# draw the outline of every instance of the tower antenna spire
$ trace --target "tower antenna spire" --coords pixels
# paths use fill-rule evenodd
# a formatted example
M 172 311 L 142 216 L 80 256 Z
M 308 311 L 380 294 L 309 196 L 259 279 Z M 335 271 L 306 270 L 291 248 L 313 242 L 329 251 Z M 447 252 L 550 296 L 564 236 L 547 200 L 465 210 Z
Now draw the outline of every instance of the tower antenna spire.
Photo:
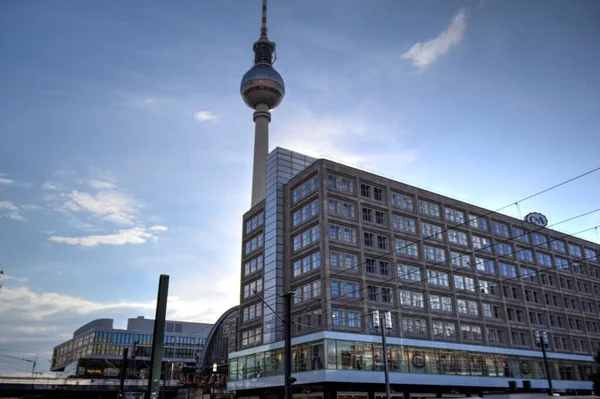
M 267 39 L 267 33 L 268 29 L 267 28 L 267 0 L 262 0 L 262 15 L 261 32 L 261 36 L 259 37 Z
M 260 38 L 253 44 L 254 66 L 243 76 L 240 87 L 240 93 L 245 103 L 254 110 L 253 118 L 255 123 L 255 131 L 252 192 L 252 206 L 256 205 L 265 198 L 266 180 L 266 160 L 268 153 L 268 132 L 271 115 L 270 111 L 279 105 L 285 94 L 285 85 L 282 77 L 273 67 L 275 47 L 275 43 L 269 40 L 267 36 L 267 0 L 262 0 L 262 18 Z

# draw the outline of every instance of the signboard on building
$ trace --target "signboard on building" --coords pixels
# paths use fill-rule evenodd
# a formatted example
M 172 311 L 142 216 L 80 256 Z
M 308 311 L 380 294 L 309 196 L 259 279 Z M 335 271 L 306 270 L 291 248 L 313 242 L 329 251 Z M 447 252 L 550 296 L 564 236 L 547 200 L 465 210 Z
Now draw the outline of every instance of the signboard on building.
M 528 214 L 527 214 L 524 219 L 527 222 L 538 226 L 543 227 L 547 226 L 548 222 L 547 218 L 542 214 L 537 212 L 533 212 Z

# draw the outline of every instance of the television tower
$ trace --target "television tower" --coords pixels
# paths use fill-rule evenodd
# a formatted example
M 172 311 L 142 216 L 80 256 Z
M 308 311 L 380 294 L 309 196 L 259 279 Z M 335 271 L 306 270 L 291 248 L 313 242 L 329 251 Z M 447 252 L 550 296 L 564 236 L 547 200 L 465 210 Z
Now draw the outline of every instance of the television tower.
M 270 41 L 267 36 L 267 0 L 262 0 L 262 21 L 260 38 L 253 44 L 254 58 L 254 66 L 242 77 L 240 92 L 245 103 L 254 110 L 253 119 L 255 123 L 255 132 L 253 162 L 252 195 L 252 207 L 265 198 L 266 180 L 266 160 L 268 153 L 268 130 L 271 117 L 270 111 L 279 105 L 285 94 L 285 86 L 281 75 L 271 66 L 275 60 L 275 43 Z

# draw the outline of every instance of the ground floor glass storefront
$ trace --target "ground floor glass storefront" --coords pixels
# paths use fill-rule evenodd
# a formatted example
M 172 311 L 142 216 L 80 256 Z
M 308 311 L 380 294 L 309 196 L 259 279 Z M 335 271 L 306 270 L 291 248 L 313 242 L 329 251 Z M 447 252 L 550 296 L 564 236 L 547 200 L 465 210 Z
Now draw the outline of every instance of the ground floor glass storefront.
M 390 373 L 439 374 L 449 375 L 533 379 L 546 379 L 542 357 L 506 355 L 497 353 L 466 351 L 388 344 L 388 364 Z M 376 371 L 383 371 L 383 352 L 381 344 L 376 343 L 330 339 L 326 339 L 292 346 L 293 373 L 325 369 L 333 370 Z M 279 375 L 283 375 L 283 349 L 276 349 L 230 359 L 229 368 L 229 381 L 237 381 Z M 592 363 L 570 360 L 549 359 L 550 372 L 552 380 L 591 381 Z

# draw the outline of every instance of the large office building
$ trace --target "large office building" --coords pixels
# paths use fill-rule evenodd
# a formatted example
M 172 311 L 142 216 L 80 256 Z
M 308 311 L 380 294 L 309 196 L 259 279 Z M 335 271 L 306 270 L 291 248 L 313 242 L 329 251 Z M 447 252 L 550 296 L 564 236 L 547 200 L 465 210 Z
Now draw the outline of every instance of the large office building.
M 280 104 L 285 92 L 283 79 L 272 67 L 274 45 L 267 37 L 265 0 L 260 39 L 254 43 L 255 64 L 242 78 L 241 93 L 247 105 L 254 109 L 255 143 L 251 210 L 244 214 L 238 342 L 237 350 L 229 354 L 229 390 L 235 390 L 238 397 L 259 398 L 280 396 L 283 391 L 283 357 L 282 294 L 294 291 L 292 313 L 293 327 L 292 352 L 295 397 L 373 399 L 384 396 L 383 340 L 372 319 L 375 310 L 387 316 L 389 325 L 386 354 L 393 396 L 408 398 L 414 396 L 472 395 L 501 390 L 541 390 L 549 387 L 536 332 L 547 337 L 548 368 L 555 390 L 590 392 L 593 356 L 600 348 L 600 270 L 599 245 L 545 227 L 542 217 L 521 220 L 324 159 L 316 159 L 277 147 L 267 155 L 270 110 Z
M 100 319 L 94 320 L 77 329 L 73 334 L 73 338 L 55 347 L 53 353 L 50 371 L 59 372 L 78 377 L 113 378 L 119 374 L 124 349 L 128 347 L 129 357 L 129 378 L 145 378 L 149 371 L 154 320 L 141 317 L 128 319 L 126 329 L 114 329 L 112 319 Z M 172 321 L 167 321 L 165 329 L 163 366 L 163 377 L 169 379 L 179 379 L 180 371 L 186 366 L 195 370 L 198 359 L 201 355 L 208 335 L 213 324 Z

